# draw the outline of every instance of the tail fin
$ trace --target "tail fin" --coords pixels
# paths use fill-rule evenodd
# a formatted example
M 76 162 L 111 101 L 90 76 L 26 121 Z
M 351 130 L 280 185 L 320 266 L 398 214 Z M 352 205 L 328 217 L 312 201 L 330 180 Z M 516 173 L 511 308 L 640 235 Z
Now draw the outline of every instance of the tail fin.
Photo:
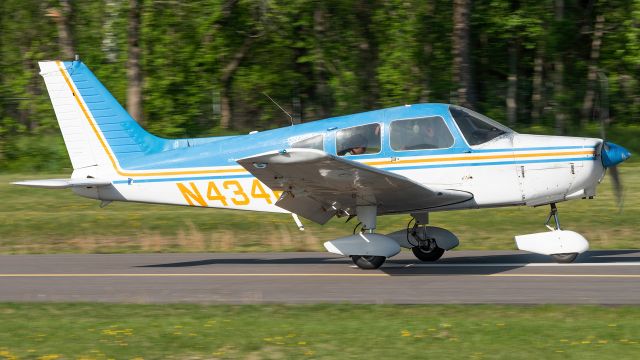
M 39 63 L 53 106 L 74 170 L 97 166 L 103 171 L 112 169 L 119 173 L 124 163 L 130 159 L 162 149 L 165 141 L 145 131 L 126 111 L 86 66 L 81 62 L 44 61 Z

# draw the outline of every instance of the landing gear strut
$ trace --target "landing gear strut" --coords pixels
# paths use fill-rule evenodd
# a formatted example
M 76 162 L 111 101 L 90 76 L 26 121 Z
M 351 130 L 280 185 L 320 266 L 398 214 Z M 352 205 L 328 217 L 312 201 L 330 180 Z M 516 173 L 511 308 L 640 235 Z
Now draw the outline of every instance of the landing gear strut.
M 561 231 L 557 207 L 555 203 L 550 203 L 550 212 L 545 224 L 546 227 L 553 231 Z M 558 253 L 550 255 L 556 263 L 571 263 L 576 259 L 579 254 L 574 252 L 570 253 Z M 550 224 L 552 217 L 555 223 L 555 227 L 548 225 Z
M 412 245 L 411 249 L 414 255 L 421 261 L 430 262 L 436 261 L 441 258 L 445 251 L 445 249 L 439 247 L 434 236 L 428 233 L 427 229 L 428 219 L 428 213 L 416 213 L 411 214 L 413 218 L 411 222 L 409 222 L 407 229 L 407 242 Z M 410 226 L 413 221 L 413 227 Z
M 437 246 L 436 239 L 433 237 L 428 235 L 426 230 L 426 225 L 416 220 L 412 228 L 407 230 L 407 241 L 416 245 L 411 248 L 414 255 L 421 261 L 430 262 L 437 261 L 444 254 L 445 250 Z
M 376 226 L 377 206 L 357 206 L 357 216 L 362 225 L 361 234 L 365 236 L 369 236 L 371 239 L 375 234 L 374 233 Z M 355 265 L 364 270 L 372 270 L 380 268 L 386 260 L 387 256 L 373 255 L 351 255 L 351 258 Z M 368 249 L 363 252 L 360 252 L 360 254 L 368 253 Z M 356 235 L 357 226 L 354 230 L 354 235 Z M 372 240 L 366 240 L 370 243 Z

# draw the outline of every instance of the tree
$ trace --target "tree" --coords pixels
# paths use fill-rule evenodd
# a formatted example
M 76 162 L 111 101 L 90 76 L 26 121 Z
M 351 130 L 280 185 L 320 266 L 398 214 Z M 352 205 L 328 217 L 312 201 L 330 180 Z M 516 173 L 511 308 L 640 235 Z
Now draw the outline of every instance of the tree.
M 63 59 L 68 60 L 73 60 L 75 55 L 71 30 L 70 20 L 73 10 L 69 1 L 67 0 L 59 0 L 59 8 L 49 8 L 47 12 L 47 16 L 52 18 L 57 25 L 60 50 Z
M 143 123 L 142 98 L 143 81 L 140 60 L 141 53 L 140 44 L 141 0 L 129 0 L 129 5 L 128 48 L 127 73 L 128 84 L 127 91 L 127 109 L 130 115 L 139 123 Z
M 566 96 L 564 88 L 564 64 L 563 51 L 564 41 L 561 40 L 563 36 L 562 35 L 564 16 L 564 0 L 555 0 L 554 7 L 554 14 L 556 37 L 553 66 L 554 66 L 553 78 L 555 123 L 554 126 L 556 134 L 560 135 L 564 134 L 566 127 L 566 116 L 564 107 Z
M 597 15 L 593 32 L 592 39 L 587 78 L 587 86 L 584 97 L 581 114 L 582 118 L 581 122 L 583 126 L 587 125 L 592 114 L 594 104 L 595 92 L 598 70 L 598 62 L 600 55 L 600 50 L 601 46 L 605 20 L 603 15 Z
M 452 80 L 455 87 L 453 99 L 459 105 L 470 108 L 474 108 L 475 96 L 473 89 L 470 59 L 470 24 L 469 20 L 471 8 L 471 0 L 454 0 L 453 5 L 453 21 L 452 44 L 452 50 L 453 62 L 452 67 L 453 73 Z

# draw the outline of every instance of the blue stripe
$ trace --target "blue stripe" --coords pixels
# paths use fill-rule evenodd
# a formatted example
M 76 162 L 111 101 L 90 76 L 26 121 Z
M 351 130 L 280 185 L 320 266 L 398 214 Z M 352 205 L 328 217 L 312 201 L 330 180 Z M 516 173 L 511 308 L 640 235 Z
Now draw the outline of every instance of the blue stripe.
M 205 180 L 226 179 L 249 178 L 255 177 L 248 173 L 247 175 L 227 175 L 213 176 L 193 177 L 171 178 L 145 179 L 133 179 L 131 183 L 154 183 L 159 182 L 182 181 Z M 112 182 L 114 184 L 127 184 L 130 180 L 117 180 Z
M 591 161 L 596 160 L 594 156 L 590 157 L 574 158 L 552 159 L 518 161 L 512 160 L 492 162 L 485 162 L 444 164 L 436 165 L 421 165 L 397 167 L 381 167 L 380 169 L 391 171 L 398 170 L 411 170 L 422 169 L 445 168 L 472 166 L 491 166 L 542 163 L 566 162 L 577 161 Z M 227 179 L 254 178 L 254 176 L 250 174 L 245 175 L 227 175 L 192 177 L 172 178 L 140 179 L 133 179 L 132 183 L 150 183 L 165 182 L 188 181 Z M 117 180 L 112 182 L 115 184 L 127 184 L 130 180 Z

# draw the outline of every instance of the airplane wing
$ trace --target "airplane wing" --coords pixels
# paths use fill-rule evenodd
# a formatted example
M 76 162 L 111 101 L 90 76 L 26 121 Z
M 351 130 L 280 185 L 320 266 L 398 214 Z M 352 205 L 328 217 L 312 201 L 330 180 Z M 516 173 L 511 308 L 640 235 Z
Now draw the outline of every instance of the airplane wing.
M 60 189 L 76 187 L 85 187 L 102 186 L 111 185 L 111 181 L 91 178 L 85 178 L 81 179 L 54 179 L 32 180 L 20 181 L 16 182 L 12 182 L 12 184 L 17 185 L 31 187 L 41 188 L 56 189 Z
M 427 210 L 473 199 L 473 194 L 465 191 L 427 187 L 400 175 L 313 149 L 289 149 L 289 150 L 269 152 L 238 160 L 239 164 L 274 191 L 284 191 L 276 205 L 318 223 L 323 224 L 336 214 L 341 215 L 355 214 L 356 206 L 378 205 L 378 214 Z

